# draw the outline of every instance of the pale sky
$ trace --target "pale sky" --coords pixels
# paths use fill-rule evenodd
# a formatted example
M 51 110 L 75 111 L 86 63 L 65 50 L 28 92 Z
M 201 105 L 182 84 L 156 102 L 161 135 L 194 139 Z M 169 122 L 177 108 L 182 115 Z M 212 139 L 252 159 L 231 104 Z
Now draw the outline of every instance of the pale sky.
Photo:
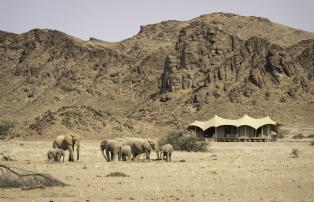
M 35 28 L 42 28 L 55 29 L 76 37 L 86 40 L 93 37 L 107 41 L 119 41 L 130 37 L 138 33 L 141 25 L 157 23 L 166 20 L 189 20 L 203 14 L 215 12 L 229 12 L 247 16 L 257 16 L 269 18 L 269 20 L 307 31 L 314 32 L 314 0 L 200 0 L 100 0 L 0 0 L 0 30 L 17 33 L 23 33 Z

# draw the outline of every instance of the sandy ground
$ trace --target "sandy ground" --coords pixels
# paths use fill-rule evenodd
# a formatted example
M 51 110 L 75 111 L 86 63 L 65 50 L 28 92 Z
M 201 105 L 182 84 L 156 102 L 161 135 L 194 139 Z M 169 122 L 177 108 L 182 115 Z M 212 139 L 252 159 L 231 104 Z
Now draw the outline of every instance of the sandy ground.
M 82 141 L 80 162 L 56 164 L 47 164 L 46 159 L 46 153 L 52 142 L 44 141 L 11 141 L 9 142 L 0 142 L 0 152 L 4 152 L 17 160 L 15 161 L 2 161 L 1 163 L 37 172 L 48 173 L 71 186 L 29 190 L 13 189 L 0 189 L 0 201 L 147 201 L 171 201 L 175 200 L 184 201 L 314 201 L 314 146 L 310 146 L 309 142 L 268 142 L 264 143 L 258 142 L 211 143 L 210 152 L 202 153 L 174 152 L 172 162 L 157 161 L 145 162 L 115 162 L 109 163 L 105 162 L 99 150 L 99 141 Z M 106 177 L 109 173 L 118 171 L 126 174 L 130 177 Z M 290 158 L 292 148 L 297 148 L 300 152 L 299 158 Z

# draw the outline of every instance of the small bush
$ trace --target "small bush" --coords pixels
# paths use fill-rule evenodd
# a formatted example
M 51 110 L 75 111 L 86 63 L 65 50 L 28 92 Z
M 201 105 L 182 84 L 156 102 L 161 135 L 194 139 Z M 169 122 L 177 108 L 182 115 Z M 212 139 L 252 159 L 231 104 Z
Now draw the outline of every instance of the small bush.
M 208 142 L 202 141 L 194 134 L 187 131 L 176 131 L 178 132 L 173 132 L 171 133 L 166 137 L 160 140 L 159 144 L 161 145 L 170 144 L 174 147 L 175 150 L 184 151 L 186 151 L 191 152 L 189 151 L 199 152 L 197 151 L 203 152 L 207 151 L 207 148 L 209 144 Z
M 311 145 L 314 146 L 314 141 L 313 142 L 312 140 Z
M 130 176 L 126 174 L 121 172 L 113 172 L 109 174 L 108 173 L 107 177 L 128 177 Z
M 292 137 L 294 139 L 302 139 L 306 137 L 302 134 L 299 134 Z
M 10 129 L 15 127 L 15 124 L 13 122 L 5 121 L 1 123 L 0 124 L 0 136 L 5 136 Z
M 296 158 L 299 157 L 299 150 L 295 148 L 293 148 L 291 152 L 292 158 Z
M 314 138 L 314 134 L 311 134 L 306 137 L 308 138 Z
M 278 133 L 277 136 L 278 139 L 282 139 L 286 136 L 282 133 Z

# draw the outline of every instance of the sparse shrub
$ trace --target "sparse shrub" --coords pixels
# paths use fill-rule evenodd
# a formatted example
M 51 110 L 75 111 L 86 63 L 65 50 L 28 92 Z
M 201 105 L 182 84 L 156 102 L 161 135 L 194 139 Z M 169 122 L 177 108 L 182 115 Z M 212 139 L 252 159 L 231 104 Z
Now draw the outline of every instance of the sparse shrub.
M 170 144 L 174 147 L 175 150 L 184 151 L 186 151 L 191 152 L 189 151 L 199 152 L 197 151 L 203 152 L 207 151 L 207 148 L 209 144 L 209 142 L 201 141 L 199 137 L 196 136 L 196 134 L 186 131 L 178 131 L 170 133 L 167 137 L 166 137 L 160 140 L 159 144 L 161 145 Z
M 56 186 L 66 186 L 68 185 L 47 174 L 40 173 L 36 173 L 34 172 L 21 169 L 5 165 L 0 165 L 0 188 L 15 188 L 19 187 L 28 188 L 33 188 L 39 186 L 51 187 Z
M 302 134 L 299 134 L 294 136 L 291 138 L 296 139 L 300 139 L 300 140 L 306 137 Z
M 314 146 L 314 141 L 313 142 L 312 140 L 311 145 Z
M 299 157 L 299 153 L 300 153 L 298 149 L 294 148 L 293 148 L 291 152 L 292 158 L 295 158 Z
M 308 138 L 314 138 L 314 134 L 311 134 L 306 137 Z
M 130 176 L 126 174 L 121 172 L 113 172 L 109 174 L 108 173 L 107 177 L 128 177 Z
M 277 133 L 277 137 L 278 139 L 282 139 L 286 136 L 282 133 Z
M 0 136 L 5 136 L 8 132 L 10 129 L 15 127 L 15 124 L 12 122 L 6 121 L 2 121 L 4 122 L 0 123 Z

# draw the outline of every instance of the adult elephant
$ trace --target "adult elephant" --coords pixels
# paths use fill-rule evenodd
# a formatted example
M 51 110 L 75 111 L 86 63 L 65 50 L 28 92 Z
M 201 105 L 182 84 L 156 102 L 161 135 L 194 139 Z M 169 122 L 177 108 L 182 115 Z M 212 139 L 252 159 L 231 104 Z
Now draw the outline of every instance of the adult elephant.
M 161 159 L 160 158 L 160 149 L 157 141 L 156 140 L 148 139 L 148 141 L 152 148 L 156 153 L 157 157 L 157 160 Z
M 139 155 L 145 153 L 146 155 L 146 160 L 150 160 L 150 153 L 153 149 L 148 141 L 148 140 L 143 139 L 139 138 L 125 138 L 127 145 L 129 145 L 131 148 L 132 155 L 133 155 L 132 159 L 139 159 Z
M 102 141 L 100 145 L 100 149 L 104 157 L 108 162 L 116 160 L 117 155 L 118 156 L 118 160 L 122 159 L 121 158 L 121 147 L 125 144 L 119 140 L 109 140 L 111 139 Z
M 69 152 L 69 161 L 73 162 L 74 160 L 74 147 L 76 144 L 77 156 L 77 160 L 79 160 L 80 144 L 80 136 L 77 134 L 71 133 L 70 133 L 63 135 L 59 135 L 54 139 L 53 144 L 53 148 L 55 149 L 59 149 L 68 150 Z

